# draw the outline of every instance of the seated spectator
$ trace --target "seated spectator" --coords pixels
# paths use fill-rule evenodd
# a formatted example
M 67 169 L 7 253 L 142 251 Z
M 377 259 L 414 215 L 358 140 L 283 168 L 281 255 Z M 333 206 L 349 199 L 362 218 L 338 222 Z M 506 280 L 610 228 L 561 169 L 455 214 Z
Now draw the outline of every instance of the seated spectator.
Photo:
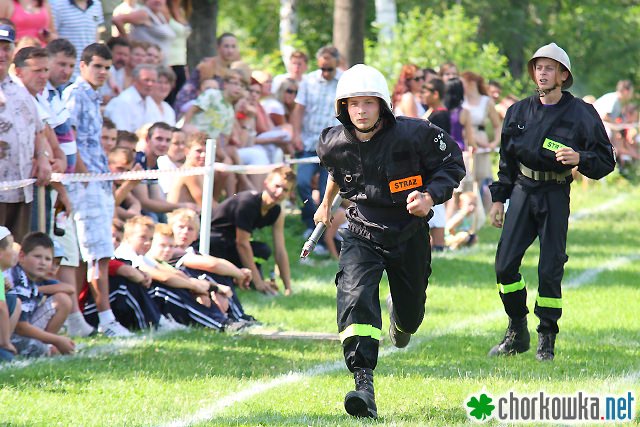
M 196 204 L 200 209 L 202 206 L 204 175 L 194 175 L 192 176 L 183 176 L 173 177 L 173 184 L 167 195 L 167 201 L 171 203 L 191 203 Z M 206 145 L 207 135 L 201 132 L 191 134 L 187 139 L 185 148 L 186 158 L 183 166 L 188 168 L 201 167 L 205 166 L 206 154 Z
M 291 79 L 285 79 L 280 86 L 280 87 L 276 93 L 276 99 L 283 105 L 284 111 L 284 117 L 285 123 L 291 125 L 291 115 L 295 106 L 295 100 L 298 90 L 298 86 L 297 82 Z
M 114 123 L 108 118 L 104 118 L 103 120 L 101 138 L 101 144 L 105 153 L 107 155 L 116 147 L 118 131 Z
M 158 66 L 163 65 L 164 61 L 164 56 L 159 45 L 155 43 L 151 42 L 148 46 L 146 50 L 146 58 L 145 63 L 152 64 Z
M 17 351 L 11 341 L 11 336 L 16 326 L 21 313 L 21 303 L 15 294 L 5 295 L 5 277 L 3 272 L 15 266 L 17 260 L 13 248 L 13 237 L 8 229 L 4 226 L 0 226 L 0 361 L 12 361 Z
M 461 247 L 470 246 L 476 243 L 478 239 L 476 234 L 477 230 L 476 224 L 477 204 L 477 198 L 475 192 L 465 192 L 459 194 L 459 208 L 447 222 L 445 227 L 446 231 L 445 241 L 448 248 L 454 250 Z
M 138 199 L 131 194 L 131 190 L 141 181 L 129 180 L 114 180 L 115 217 L 124 223 L 128 219 L 141 214 L 142 206 Z M 116 173 L 128 172 L 134 169 L 134 158 L 133 153 L 129 150 L 121 147 L 117 147 L 109 152 L 108 157 L 109 168 L 111 172 Z M 135 170 L 142 170 L 137 164 Z
M 75 344 L 71 339 L 58 334 L 71 309 L 71 299 L 67 292 L 54 292 L 52 296 L 47 298 L 39 290 L 39 286 L 43 285 L 52 267 L 53 253 L 53 242 L 49 236 L 40 232 L 31 232 L 22 241 L 18 265 L 9 270 L 8 275 L 13 285 L 8 294 L 16 295 L 22 302 L 22 312 L 11 341 L 19 355 L 30 357 L 48 356 L 58 354 L 72 354 L 75 350 Z
M 285 214 L 280 205 L 287 197 L 295 183 L 295 173 L 288 167 L 280 167 L 273 170 L 265 179 L 263 192 L 248 191 L 242 192 L 230 197 L 220 204 L 213 215 L 211 226 L 211 245 L 210 254 L 216 257 L 227 259 L 240 268 L 249 268 L 252 273 L 252 282 L 256 289 L 267 294 L 273 294 L 277 293 L 264 279 L 256 261 L 265 262 L 271 254 L 271 249 L 264 243 L 254 240 L 252 235 L 255 229 L 267 226 L 272 226 L 272 231 L 276 264 L 285 288 L 285 295 L 291 295 L 290 266 L 284 238 L 284 226 Z
M 235 114 L 233 105 L 243 96 L 242 75 L 236 71 L 230 71 L 225 79 L 222 91 L 214 89 L 208 89 L 201 93 L 184 116 L 184 124 L 192 123 L 201 131 L 207 134 L 209 138 L 218 140 L 216 151 L 217 160 L 222 157 L 224 163 L 241 164 L 240 159 L 233 145 L 223 143 L 229 140 L 233 126 Z M 226 177 L 226 184 L 225 188 L 228 196 L 236 192 L 236 177 L 231 174 Z M 245 175 L 241 174 L 237 178 L 241 181 L 244 188 L 253 188 Z M 214 192 L 214 198 L 218 200 L 218 194 Z
M 184 329 L 184 326 L 161 314 L 157 306 L 147 292 L 151 285 L 151 276 L 127 263 L 117 259 L 111 259 L 109 265 L 109 272 L 110 298 L 113 310 L 117 320 L 130 329 L 145 329 L 150 327 L 163 331 L 168 331 Z M 83 303 L 85 316 L 91 324 L 98 324 L 97 309 L 91 295 L 87 291 Z M 119 242 L 114 236 L 114 248 L 119 246 Z
M 123 37 L 112 37 L 107 41 L 107 45 L 111 51 L 113 62 L 110 70 L 109 81 L 100 89 L 103 96 L 103 102 L 106 103 L 113 97 L 119 95 L 125 88 L 126 80 L 132 80 L 132 69 L 129 68 L 131 53 L 131 46 L 128 40 Z
M 159 157 L 157 161 L 158 167 L 160 169 L 175 169 L 183 166 L 186 158 L 186 143 L 187 133 L 182 128 L 173 128 L 172 133 L 171 142 L 167 154 Z M 174 182 L 175 177 L 168 175 L 164 175 L 159 178 L 159 184 L 164 194 L 168 194 Z
M 206 307 L 196 301 L 196 295 L 208 295 L 212 284 L 205 280 L 190 278 L 177 270 L 164 261 L 160 262 L 154 259 L 154 255 L 159 257 L 161 252 L 171 248 L 164 248 L 159 237 L 153 251 L 146 255 L 150 250 L 154 233 L 154 223 L 149 217 L 139 216 L 126 221 L 123 240 L 116 252 L 116 258 L 132 261 L 132 265 L 149 274 L 153 280 L 150 294 L 162 313 L 180 323 L 199 325 L 221 331 L 230 324 L 229 319 L 215 307 Z
M 232 63 L 240 59 L 236 36 L 230 33 L 224 33 L 217 38 L 217 56 L 202 59 L 195 69 L 191 71 L 189 78 L 177 94 L 174 107 L 179 116 L 183 110 L 184 104 L 194 99 L 198 96 L 198 89 L 203 81 L 209 79 L 216 79 L 220 86 L 229 73 L 230 69 Z
M 199 210 L 198 206 L 194 203 L 172 203 L 167 201 L 156 179 L 145 180 L 134 188 L 131 193 L 140 201 L 144 213 L 152 217 L 157 222 L 165 222 L 165 213 L 183 207 Z M 159 157 L 166 154 L 172 138 L 172 127 L 162 122 L 157 122 L 150 127 L 147 136 L 146 151 L 136 153 L 135 162 L 140 165 L 143 170 L 151 170 L 158 169 L 157 160 Z
M 158 111 L 158 116 L 162 118 L 160 120 L 174 127 L 176 123 L 176 114 L 172 107 L 166 102 L 164 100 L 171 91 L 175 83 L 175 74 L 171 68 L 164 66 L 158 66 L 158 80 L 151 93 L 152 98 Z
M 122 90 L 129 88 L 134 82 L 133 72 L 135 68 L 142 64 L 146 64 L 147 55 L 146 52 L 149 43 L 134 40 L 130 40 L 130 54 L 128 63 L 125 67 L 125 71 L 124 84 Z
M 156 66 L 148 64 L 141 64 L 134 69 L 133 74 L 134 81 L 132 86 L 126 89 L 119 95 L 111 100 L 107 105 L 104 112 L 104 116 L 110 118 L 119 130 L 125 130 L 134 132 L 147 123 L 153 123 L 163 120 L 151 96 L 152 91 L 157 82 L 158 74 Z
M 194 105 L 198 96 L 205 91 L 209 89 L 214 89 L 219 90 L 221 85 L 214 79 L 206 79 L 201 81 L 195 93 L 195 97 L 192 99 L 182 104 L 179 110 L 175 110 L 178 117 L 183 117 L 186 112 Z
M 122 130 L 118 130 L 116 143 L 116 147 L 123 148 L 130 150 L 132 153 L 136 151 L 136 146 L 138 142 L 138 137 L 135 133 L 127 131 Z
M 261 99 L 265 92 L 263 85 L 252 79 L 248 99 L 256 112 L 255 117 L 256 143 L 264 148 L 267 154 L 270 163 L 279 163 L 283 161 L 283 152 L 289 154 L 293 154 L 293 150 L 291 142 L 292 127 L 284 122 L 284 106 L 278 113 L 282 115 L 279 120 L 281 124 L 277 125 L 271 118 L 278 115 L 269 114 L 263 106 Z M 279 104 L 279 100 L 272 99 L 266 104 L 269 104 L 272 112 L 274 103 Z
M 251 270 L 244 268 L 238 268 L 227 260 L 200 253 L 191 246 L 197 239 L 199 230 L 199 217 L 195 211 L 186 209 L 180 209 L 171 213 L 169 217 L 169 225 L 173 232 L 175 246 L 173 254 L 172 264 L 192 277 L 200 277 L 203 273 L 209 281 L 228 286 L 232 290 L 232 295 L 229 299 L 229 308 L 226 313 L 230 318 L 236 321 L 243 321 L 255 324 L 256 320 L 253 316 L 246 314 L 235 291 L 235 286 L 247 289 L 251 280 Z

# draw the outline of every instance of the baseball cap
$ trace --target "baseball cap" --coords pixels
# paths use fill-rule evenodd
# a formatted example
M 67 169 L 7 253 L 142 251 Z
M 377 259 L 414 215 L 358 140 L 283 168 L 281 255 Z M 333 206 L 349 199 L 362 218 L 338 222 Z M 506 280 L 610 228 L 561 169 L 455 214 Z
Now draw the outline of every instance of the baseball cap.
M 54 258 L 66 258 L 64 250 L 62 246 L 58 241 L 54 240 L 54 248 L 53 252 L 54 254 Z
M 3 41 L 7 41 L 12 43 L 15 42 L 15 31 L 10 25 L 4 24 L 0 24 L 0 40 Z
M 10 235 L 12 235 L 11 234 L 10 230 L 6 227 L 4 226 L 0 226 L 0 240 L 1 240 Z

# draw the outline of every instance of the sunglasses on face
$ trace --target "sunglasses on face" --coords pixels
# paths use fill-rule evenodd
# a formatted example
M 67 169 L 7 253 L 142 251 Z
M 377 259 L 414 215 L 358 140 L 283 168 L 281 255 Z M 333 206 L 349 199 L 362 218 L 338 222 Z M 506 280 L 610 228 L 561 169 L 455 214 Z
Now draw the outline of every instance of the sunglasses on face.
M 333 67 L 322 67 L 320 68 L 322 72 L 332 72 L 336 69 Z
M 417 82 L 426 80 L 425 79 L 425 76 L 416 76 L 411 79 L 412 80 Z
M 423 87 L 423 91 L 428 92 L 434 92 L 434 88 L 430 87 Z
M 289 89 L 291 88 L 285 90 L 285 92 L 289 94 L 297 94 L 298 91 L 294 89 Z

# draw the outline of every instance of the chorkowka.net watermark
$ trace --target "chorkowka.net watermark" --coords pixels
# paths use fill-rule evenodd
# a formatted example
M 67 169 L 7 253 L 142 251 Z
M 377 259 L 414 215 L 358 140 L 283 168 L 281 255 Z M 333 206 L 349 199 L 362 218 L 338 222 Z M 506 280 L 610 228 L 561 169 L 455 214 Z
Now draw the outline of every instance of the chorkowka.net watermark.
M 634 421 L 636 404 L 635 393 L 631 391 L 617 395 L 591 394 L 580 392 L 570 395 L 554 395 L 542 391 L 536 394 L 520 394 L 513 392 L 497 396 L 493 396 L 487 392 L 483 391 L 467 398 L 464 403 L 468 418 L 474 421 L 482 423 L 492 419 L 505 422 L 527 422 L 596 423 L 610 422 L 621 423 Z

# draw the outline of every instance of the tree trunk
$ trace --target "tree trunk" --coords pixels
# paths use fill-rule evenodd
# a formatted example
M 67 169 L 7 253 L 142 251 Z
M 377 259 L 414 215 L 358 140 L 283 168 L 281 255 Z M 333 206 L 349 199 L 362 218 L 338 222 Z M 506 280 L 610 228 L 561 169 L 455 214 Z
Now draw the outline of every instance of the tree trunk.
M 188 64 L 191 70 L 197 65 L 202 58 L 209 56 L 214 56 L 216 53 L 216 40 L 217 24 L 218 4 L 218 0 L 197 0 L 193 2 L 193 8 L 190 20 L 190 24 L 192 28 L 192 32 L 187 42 Z
M 364 43 L 365 21 L 365 11 L 367 4 L 367 0 L 335 0 L 334 7 L 333 34 L 333 42 L 340 52 L 342 59 L 341 64 L 347 68 L 353 65 L 364 61 Z
M 397 22 L 397 9 L 395 0 L 375 0 L 376 13 L 376 17 L 375 21 L 379 28 L 378 39 L 381 42 L 393 39 L 393 30 Z
M 283 62 L 286 68 L 290 56 L 295 49 L 291 43 L 293 37 L 297 34 L 298 24 L 296 9 L 296 0 L 281 0 L 279 34 L 279 44 Z

